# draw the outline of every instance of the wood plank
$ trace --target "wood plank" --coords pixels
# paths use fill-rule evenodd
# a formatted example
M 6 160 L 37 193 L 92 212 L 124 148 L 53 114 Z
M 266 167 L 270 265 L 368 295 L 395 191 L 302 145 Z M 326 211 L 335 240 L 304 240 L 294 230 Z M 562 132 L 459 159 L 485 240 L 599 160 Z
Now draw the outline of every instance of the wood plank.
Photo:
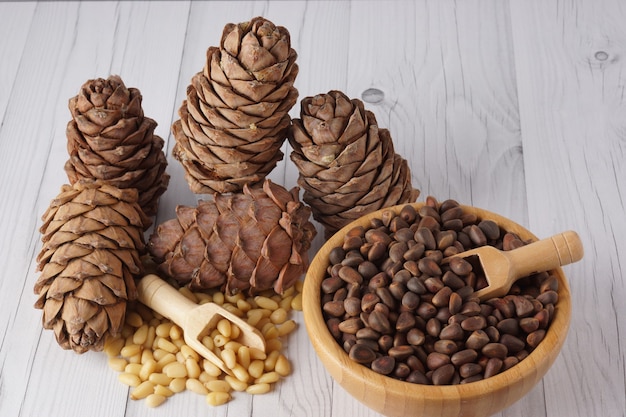
M 4 116 L 5 111 L 9 102 L 12 93 L 13 81 L 18 70 L 29 30 L 31 20 L 35 10 L 35 3 L 30 3 L 25 6 L 10 2 L 4 2 L 0 4 L 0 39 L 9 40 L 0 43 L 0 54 L 3 58 L 0 62 L 0 116 Z
M 51 331 L 41 331 L 41 312 L 31 307 L 35 300 L 32 290 L 36 274 L 32 262 L 39 248 L 39 218 L 63 183 L 67 182 L 63 169 L 67 154 L 65 148 L 65 126 L 70 118 L 67 102 L 87 79 L 108 75 L 113 67 L 110 62 L 128 62 L 119 66 L 126 74 L 143 73 L 150 67 L 156 73 L 167 77 L 167 71 L 175 71 L 179 63 L 171 58 L 179 56 L 184 37 L 188 3 L 121 3 L 70 3 L 42 2 L 37 5 L 14 88 L 19 94 L 14 94 L 9 104 L 0 134 L 1 194 L 12 197 L 1 199 L 2 229 L 10 238 L 2 240 L 2 250 L 5 255 L 0 262 L 5 277 L 0 284 L 2 292 L 0 328 L 4 329 L 0 355 L 3 378 L 0 402 L 0 415 L 77 415 L 88 409 L 98 410 L 103 415 L 123 415 L 127 403 L 126 388 L 117 382 L 115 373 L 107 369 L 105 356 L 96 354 L 76 355 L 58 348 Z M 161 91 L 157 76 L 154 87 L 148 90 L 167 103 L 162 110 L 168 115 L 172 113 L 173 99 L 166 96 L 174 93 L 174 87 Z M 128 61 L 127 53 L 138 55 L 140 50 L 145 60 Z M 158 40 L 164 37 L 170 42 L 149 43 L 145 39 Z M 129 37 L 114 38 L 121 33 L 127 33 Z M 117 57 L 126 55 L 126 61 Z
M 525 188 L 517 100 L 509 11 L 507 3 L 486 1 L 467 1 L 405 2 L 361 2 L 352 10 L 351 45 L 364 44 L 366 48 L 351 48 L 348 58 L 349 66 L 348 94 L 359 98 L 367 88 L 376 88 L 384 92 L 384 100 L 365 106 L 376 114 L 379 124 L 389 129 L 396 145 L 396 151 L 409 161 L 414 185 L 422 191 L 422 198 L 430 194 L 441 200 L 453 198 L 465 204 L 475 205 L 508 216 L 522 224 L 526 223 Z
M 624 415 L 626 408 L 625 385 L 626 307 L 622 301 L 626 295 L 623 266 L 626 261 L 626 226 L 624 198 L 626 187 L 626 167 L 623 162 L 626 134 L 624 93 L 625 69 L 623 60 L 626 31 L 622 23 L 626 17 L 626 9 L 622 1 L 562 1 L 511 1 L 522 132 L 529 204 L 530 228 L 543 237 L 570 227 L 578 231 L 587 251 L 581 262 L 565 268 L 571 286 L 574 306 L 571 329 L 562 353 L 544 380 L 547 415 L 590 416 Z

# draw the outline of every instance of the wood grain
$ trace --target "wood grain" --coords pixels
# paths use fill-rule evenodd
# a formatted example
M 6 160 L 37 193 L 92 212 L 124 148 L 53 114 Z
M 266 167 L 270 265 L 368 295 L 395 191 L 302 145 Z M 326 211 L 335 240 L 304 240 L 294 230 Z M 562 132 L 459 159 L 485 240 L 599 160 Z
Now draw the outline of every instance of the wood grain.
M 560 228 L 577 227 L 587 251 L 584 261 L 566 268 L 573 293 L 573 327 L 560 360 L 545 381 L 547 415 L 561 413 L 572 416 L 624 415 L 626 408 L 625 362 L 626 308 L 622 301 L 626 295 L 623 276 L 626 224 L 624 199 L 626 166 L 623 162 L 626 136 L 623 88 L 625 81 L 623 60 L 626 31 L 620 21 L 626 11 L 622 2 L 614 1 L 585 2 L 571 1 L 550 4 L 538 1 L 513 2 L 512 9 L 521 121 L 524 144 L 530 226 L 539 233 L 549 234 Z M 577 382 L 562 386 L 564 377 Z
M 409 161 L 415 187 L 440 199 L 452 198 L 508 216 L 542 238 L 569 228 L 578 231 L 586 251 L 583 261 L 563 268 L 572 287 L 573 322 L 562 353 L 541 383 L 521 400 L 496 415 L 505 417 L 626 416 L 626 278 L 626 244 L 625 85 L 626 6 L 622 0 L 497 0 L 269 1 L 49 2 L 0 2 L 0 247 L 0 416 L 80 415 L 87 409 L 95 417 L 175 415 L 239 416 L 380 416 L 355 400 L 330 378 L 312 349 L 300 315 L 295 316 L 301 327 L 288 341 L 287 353 L 295 373 L 264 396 L 239 395 L 228 406 L 211 408 L 197 394 L 179 394 L 155 411 L 130 399 L 101 354 L 76 355 L 58 348 L 51 331 L 41 331 L 40 311 L 33 309 L 34 260 L 40 247 L 40 217 L 67 178 L 62 168 L 67 158 L 65 127 L 70 118 L 67 102 L 87 79 L 119 73 L 128 85 L 141 89 L 145 114 L 158 122 L 156 133 L 167 141 L 171 184 L 160 203 L 156 224 L 172 217 L 177 204 L 195 204 L 197 197 L 185 186 L 181 165 L 170 156 L 174 140 L 169 132 L 192 76 L 203 68 L 206 49 L 218 43 L 224 25 L 262 15 L 290 30 L 300 69 L 296 84 L 301 98 L 338 89 L 357 99 L 369 88 L 379 89 L 385 98 L 365 105 L 376 114 L 380 126 L 390 130 L 397 151 Z M 290 147 L 283 145 L 284 158 L 269 177 L 288 187 L 296 185 L 298 171 L 289 159 Z M 320 232 L 311 249 L 312 257 L 324 241 Z M 290 114 L 298 117 L 299 103 Z

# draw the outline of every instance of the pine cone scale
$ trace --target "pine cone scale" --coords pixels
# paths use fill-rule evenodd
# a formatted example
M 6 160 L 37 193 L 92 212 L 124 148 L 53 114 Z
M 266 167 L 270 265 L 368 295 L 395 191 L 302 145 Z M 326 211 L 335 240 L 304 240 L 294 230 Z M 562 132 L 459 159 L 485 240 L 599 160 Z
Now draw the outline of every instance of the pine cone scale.
M 81 180 L 72 185 L 63 186 L 61 193 L 53 200 L 42 218 L 44 222 L 41 228 L 43 246 L 37 258 L 37 269 L 41 272 L 33 289 L 38 296 L 35 307 L 43 310 L 42 323 L 43 327 L 54 331 L 57 342 L 65 349 L 71 349 L 79 353 L 89 350 L 102 350 L 106 334 L 118 334 L 122 327 L 127 301 L 137 297 L 134 280 L 143 270 L 140 255 L 146 248 L 143 240 L 144 220 L 148 221 L 138 203 L 138 192 L 134 189 L 120 190 L 99 181 Z
M 87 81 L 81 88 L 79 94 L 69 100 L 69 107 L 72 118 L 66 129 L 67 143 L 69 158 L 64 168 L 72 185 L 82 179 L 91 179 L 107 181 L 119 188 L 137 188 L 138 192 L 149 196 L 140 199 L 142 208 L 148 217 L 156 214 L 157 200 L 165 190 L 169 181 L 169 176 L 165 173 L 166 159 L 163 153 L 164 140 L 153 133 L 157 123 L 152 119 L 144 117 L 141 105 L 141 95 L 138 89 L 127 88 L 119 76 L 112 76 L 105 80 L 101 78 Z
M 192 191 L 201 194 L 240 192 L 245 184 L 255 185 L 261 182 L 283 156 L 279 150 L 286 139 L 290 121 L 288 113 L 297 100 L 297 91 L 293 86 L 298 70 L 295 62 L 297 55 L 290 46 L 290 38 L 286 29 L 275 25 L 264 18 L 259 17 L 243 23 L 225 25 L 219 47 L 208 47 L 205 64 L 201 72 L 194 75 L 187 89 L 187 96 L 178 112 L 180 119 L 173 123 L 172 132 L 176 141 L 173 154 L 185 169 L 185 177 Z
M 309 221 L 310 209 L 299 202 L 297 189 L 290 191 L 265 179 L 263 187 L 244 185 L 242 193 L 227 194 L 214 194 L 213 200 L 200 201 L 196 207 L 185 207 L 175 219 L 171 219 L 159 225 L 149 240 L 148 247 L 158 265 L 158 269 L 180 283 L 196 290 L 219 287 L 230 293 L 245 291 L 253 292 L 273 288 L 281 293 L 287 288 L 278 283 L 280 272 L 284 269 L 291 275 L 279 281 L 292 284 L 308 267 L 307 251 L 315 234 L 315 228 Z M 187 239 L 187 231 L 194 234 L 193 242 Z M 285 264 L 291 264 L 290 268 L 285 269 Z
M 413 202 L 420 193 L 411 186 L 409 165 L 394 152 L 392 140 L 387 130 L 379 128 L 373 113 L 365 110 L 362 102 L 357 99 L 351 100 L 340 91 L 331 91 L 325 94 L 304 98 L 301 103 L 300 119 L 293 119 L 289 140 L 293 150 L 290 156 L 300 172 L 298 182 L 304 190 L 303 200 L 311 205 L 314 218 L 324 225 L 327 237 L 358 217 L 389 205 Z

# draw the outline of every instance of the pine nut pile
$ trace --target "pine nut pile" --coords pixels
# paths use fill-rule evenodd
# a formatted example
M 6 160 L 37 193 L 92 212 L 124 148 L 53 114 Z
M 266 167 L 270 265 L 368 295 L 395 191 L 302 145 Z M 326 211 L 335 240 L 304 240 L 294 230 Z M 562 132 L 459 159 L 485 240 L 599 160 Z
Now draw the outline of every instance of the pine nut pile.
M 186 288 L 178 289 L 182 294 L 197 304 L 213 302 L 222 306 L 261 331 L 266 341 L 266 352 L 237 343 L 240 329 L 226 319 L 220 320 L 213 331 L 202 338 L 202 343 L 217 354 L 231 371 L 232 376 L 225 373 L 184 343 L 182 328 L 140 303 L 129 306 L 123 331 L 119 337 L 108 337 L 104 347 L 110 368 L 119 372 L 118 378 L 120 382 L 131 387 L 130 398 L 134 400 L 143 399 L 147 407 L 157 407 L 174 394 L 187 390 L 205 396 L 207 404 L 217 406 L 230 402 L 234 391 L 257 395 L 271 391 L 272 385 L 291 373 L 291 364 L 282 351 L 284 338 L 297 328 L 296 322 L 289 318 L 291 310 L 302 311 L 302 281 L 297 281 L 295 286 L 278 295 L 270 291 L 251 297 L 240 294 L 230 296 L 220 292 L 208 293 L 195 293 Z

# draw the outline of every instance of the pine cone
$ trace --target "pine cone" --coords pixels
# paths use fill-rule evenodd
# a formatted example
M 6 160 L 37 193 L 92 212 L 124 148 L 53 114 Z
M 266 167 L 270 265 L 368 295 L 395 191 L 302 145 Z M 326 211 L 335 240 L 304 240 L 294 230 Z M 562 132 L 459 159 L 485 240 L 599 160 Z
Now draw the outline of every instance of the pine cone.
M 248 22 L 226 25 L 222 35 L 220 47 L 208 47 L 206 61 L 203 71 L 196 74 L 187 89 L 187 97 L 179 110 L 180 119 L 173 123 L 172 129 L 176 142 L 172 155 L 184 166 L 188 183 L 193 193 L 202 194 L 240 192 L 246 183 L 253 185 L 261 182 L 283 156 L 280 149 L 286 138 L 290 120 L 288 113 L 297 100 L 298 93 L 293 84 L 299 69 L 295 62 L 297 55 L 290 45 L 290 36 L 287 30 L 261 17 L 257 17 Z
M 119 76 L 111 76 L 106 80 L 101 78 L 87 81 L 81 88 L 79 94 L 69 100 L 69 108 L 73 118 L 68 124 L 66 132 L 68 142 L 67 146 L 70 157 L 64 166 L 71 184 L 82 178 L 90 178 L 104 180 L 118 188 L 136 188 L 139 193 L 139 203 L 147 216 L 153 216 L 157 210 L 157 201 L 167 188 L 169 177 L 165 171 L 167 163 L 163 150 L 164 140 L 153 133 L 157 123 L 152 119 L 144 117 L 141 104 L 142 96 L 137 88 L 127 88 Z
M 43 224 L 41 228 L 43 246 L 37 258 L 38 268 L 41 273 L 33 288 L 38 297 L 34 307 L 43 310 L 42 324 L 45 329 L 53 329 L 58 343 L 65 349 L 71 349 L 79 353 L 89 350 L 102 350 L 106 334 L 117 335 L 123 327 L 127 301 L 137 298 L 134 278 L 143 272 L 140 256 L 145 250 L 143 234 L 144 224 L 149 221 L 137 203 L 137 191 L 133 189 L 122 190 L 100 181 L 80 180 L 72 186 L 64 185 L 43 216 Z
M 230 294 L 248 290 L 252 293 L 272 288 L 279 293 L 292 286 L 308 267 L 308 249 L 317 231 L 309 220 L 311 210 L 299 201 L 297 187 L 290 191 L 265 179 L 263 186 L 252 187 L 244 186 L 243 193 L 225 194 L 214 194 L 214 201 L 200 201 L 196 207 L 177 206 L 177 217 L 160 224 L 148 243 L 148 249 L 157 264 L 160 271 L 193 290 L 202 290 L 218 287 Z
M 311 206 L 314 219 L 323 224 L 327 237 L 350 222 L 366 214 L 388 206 L 414 202 L 420 193 L 412 187 L 408 162 L 395 153 L 389 130 L 378 127 L 374 113 L 365 110 L 362 102 L 357 99 L 351 100 L 340 91 L 330 91 L 329 93 L 306 98 L 301 101 L 301 119 L 293 119 L 289 140 L 293 150 L 290 156 L 300 172 L 298 182 L 304 191 L 303 200 Z

